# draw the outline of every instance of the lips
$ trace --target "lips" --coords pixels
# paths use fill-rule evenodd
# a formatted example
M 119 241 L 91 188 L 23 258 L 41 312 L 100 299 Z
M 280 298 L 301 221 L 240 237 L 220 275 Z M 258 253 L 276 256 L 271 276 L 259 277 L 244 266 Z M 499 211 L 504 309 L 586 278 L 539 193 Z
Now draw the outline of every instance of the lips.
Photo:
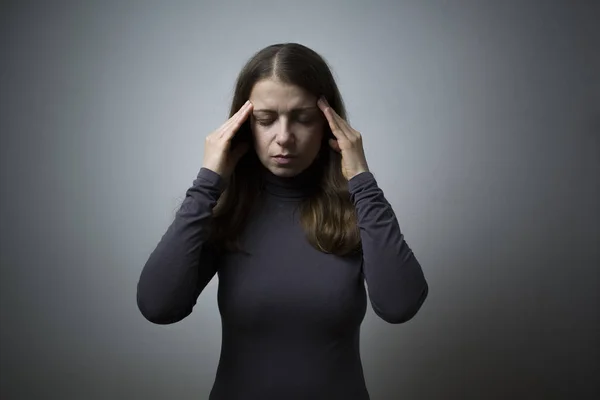
M 293 164 L 293 159 L 295 158 L 289 155 L 277 155 L 279 156 L 274 156 L 273 159 L 279 166 L 290 165 L 288 164 Z

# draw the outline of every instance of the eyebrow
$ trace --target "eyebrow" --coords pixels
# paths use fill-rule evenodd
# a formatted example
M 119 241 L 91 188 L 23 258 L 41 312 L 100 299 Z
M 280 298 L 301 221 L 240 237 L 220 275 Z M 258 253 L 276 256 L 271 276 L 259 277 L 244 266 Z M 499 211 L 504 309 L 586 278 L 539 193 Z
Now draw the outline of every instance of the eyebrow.
M 302 107 L 293 109 L 289 112 L 292 113 L 302 111 L 308 111 L 316 109 L 318 109 L 318 107 L 316 106 L 310 106 L 308 107 Z M 276 110 L 268 109 L 257 109 L 252 112 L 276 113 L 278 112 Z

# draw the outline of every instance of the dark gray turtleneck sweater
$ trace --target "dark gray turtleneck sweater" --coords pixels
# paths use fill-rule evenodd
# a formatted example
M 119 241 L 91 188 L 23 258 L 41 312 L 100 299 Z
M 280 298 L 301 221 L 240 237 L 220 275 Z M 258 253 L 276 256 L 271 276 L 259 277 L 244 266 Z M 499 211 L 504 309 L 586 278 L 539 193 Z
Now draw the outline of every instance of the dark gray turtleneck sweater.
M 263 192 L 239 241 L 252 255 L 226 253 L 219 257 L 205 245 L 212 211 L 226 184 L 219 175 L 202 167 L 174 220 L 150 256 L 141 274 L 137 290 L 138 308 L 147 319 L 160 325 L 180 321 L 191 313 L 199 295 L 217 272 L 219 280 L 218 305 L 222 320 L 222 342 L 221 355 L 210 400 L 332 399 L 368 400 L 359 351 L 360 326 L 366 311 L 366 282 L 370 301 L 376 314 L 389 323 L 403 323 L 415 315 L 427 296 L 428 286 L 419 263 L 405 241 L 394 213 L 371 172 L 365 172 L 354 177 L 348 182 L 351 199 L 356 208 L 362 243 L 362 255 L 342 257 L 319 252 L 307 242 L 295 211 L 301 200 L 311 192 L 314 182 L 308 170 L 294 178 L 283 178 L 267 173 Z

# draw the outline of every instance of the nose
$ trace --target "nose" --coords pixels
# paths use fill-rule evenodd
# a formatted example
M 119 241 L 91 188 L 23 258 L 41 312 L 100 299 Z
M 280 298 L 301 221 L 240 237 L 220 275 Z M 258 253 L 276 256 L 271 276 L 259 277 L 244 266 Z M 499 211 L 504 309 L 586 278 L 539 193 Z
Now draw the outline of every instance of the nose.
M 283 117 L 280 123 L 279 129 L 276 135 L 276 143 L 281 146 L 284 147 L 294 142 L 295 138 L 290 128 L 290 123 Z

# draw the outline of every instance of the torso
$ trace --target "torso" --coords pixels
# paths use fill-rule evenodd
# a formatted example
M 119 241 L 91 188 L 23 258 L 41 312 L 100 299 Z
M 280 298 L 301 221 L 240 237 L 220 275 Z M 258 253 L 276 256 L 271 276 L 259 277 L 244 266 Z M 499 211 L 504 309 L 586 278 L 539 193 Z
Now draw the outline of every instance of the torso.
M 221 359 L 211 399 L 235 399 L 235 393 L 245 393 L 240 398 L 248 399 L 259 398 L 265 400 L 271 398 L 321 398 L 368 399 L 359 354 L 360 325 L 366 313 L 366 296 L 360 256 L 345 258 L 320 252 L 309 244 L 300 225 L 296 201 L 286 201 L 264 194 L 258 202 L 242 235 L 240 245 L 252 254 L 225 254 L 219 261 L 218 275 L 219 279 L 218 302 L 223 324 L 223 339 Z

